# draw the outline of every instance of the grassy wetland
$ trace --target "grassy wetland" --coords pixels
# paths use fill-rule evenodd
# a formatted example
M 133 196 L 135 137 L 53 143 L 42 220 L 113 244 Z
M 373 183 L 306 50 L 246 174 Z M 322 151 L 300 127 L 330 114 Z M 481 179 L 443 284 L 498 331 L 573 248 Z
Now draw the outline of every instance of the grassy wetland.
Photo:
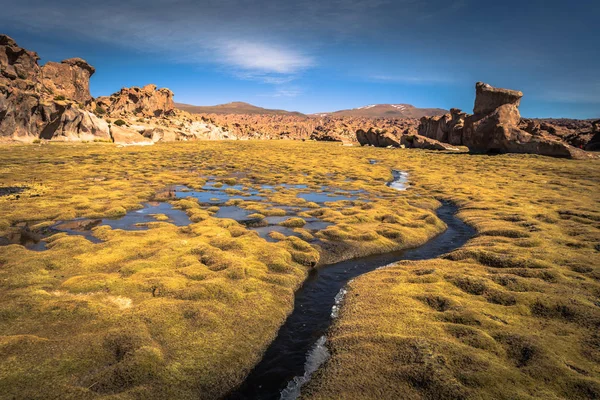
M 392 179 L 390 168 L 409 168 L 401 152 L 390 152 L 313 143 L 267 142 L 206 142 L 119 148 L 106 144 L 8 146 L 0 148 L 2 195 L 0 199 L 0 238 L 41 232 L 45 250 L 36 252 L 17 243 L 0 246 L 0 392 L 4 398 L 219 398 L 238 385 L 257 362 L 292 308 L 294 293 L 314 266 L 353 257 L 417 246 L 442 231 L 445 225 L 434 216 L 439 201 L 412 191 L 399 192 L 384 185 Z M 191 223 L 180 226 L 170 223 L 168 213 L 157 213 L 139 229 L 117 229 L 88 220 L 125 217 L 161 200 L 186 213 Z M 281 227 L 292 230 L 294 235 L 271 232 L 269 242 L 248 226 L 232 219 L 215 217 L 222 208 L 235 206 L 248 211 L 254 221 L 287 214 L 286 208 L 296 209 L 295 216 L 281 221 Z M 238 196 L 218 204 L 202 202 L 190 195 L 208 184 Z M 52 228 L 73 219 L 90 227 L 89 237 L 58 231 Z M 329 223 L 322 229 L 307 230 L 304 222 L 316 217 Z M 246 195 L 251 191 L 264 197 L 261 202 Z M 172 187 L 186 186 L 173 197 Z M 382 159 L 375 166 L 368 161 L 376 156 Z
M 460 249 L 438 259 L 415 262 L 404 262 L 363 275 L 351 283 L 339 316 L 330 330 L 328 340 L 332 357 L 302 392 L 305 399 L 357 398 L 454 399 L 600 399 L 600 166 L 597 161 L 585 162 L 560 160 L 535 156 L 505 155 L 496 157 L 405 152 L 382 152 L 387 162 L 402 163 L 411 174 L 412 193 L 449 199 L 460 205 L 459 217 L 477 229 L 477 236 Z
M 302 391 L 305 398 L 592 398 L 600 396 L 600 192 L 600 164 L 596 161 L 573 161 L 521 155 L 481 156 L 398 149 L 348 148 L 331 143 L 273 142 L 206 142 L 118 148 L 107 144 L 0 146 L 0 237 L 13 237 L 21 232 L 42 232 L 46 250 L 36 252 L 19 244 L 0 245 L 0 398 L 122 399 L 220 398 L 241 383 L 271 342 L 293 307 L 294 293 L 312 268 L 349 258 L 418 246 L 445 229 L 434 213 L 443 198 L 459 204 L 459 217 L 477 229 L 477 236 L 460 249 L 435 260 L 399 263 L 354 279 L 327 340 L 332 356 Z M 102 224 L 92 226 L 88 237 L 52 230 L 59 222 L 119 218 L 144 209 L 159 201 L 185 213 L 190 223 L 174 225 L 167 212 L 155 214 L 137 230 L 115 228 Z M 398 191 L 386 186 L 394 169 L 408 172 L 410 190 Z M 192 195 L 210 186 L 230 195 L 221 202 L 200 200 Z M 217 217 L 227 206 L 246 213 L 246 221 Z M 279 228 L 261 237 L 258 231 L 273 216 Z M 328 224 L 308 230 L 313 218 Z

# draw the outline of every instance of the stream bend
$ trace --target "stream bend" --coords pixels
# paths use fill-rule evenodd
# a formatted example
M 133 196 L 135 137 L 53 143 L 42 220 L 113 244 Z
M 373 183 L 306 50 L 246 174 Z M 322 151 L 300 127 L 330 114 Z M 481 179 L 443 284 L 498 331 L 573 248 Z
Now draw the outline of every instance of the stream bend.
M 343 295 L 346 284 L 355 277 L 396 262 L 404 260 L 424 260 L 438 257 L 462 246 L 475 235 L 475 229 L 466 224 L 455 215 L 459 208 L 453 203 L 444 200 L 441 207 L 436 211 L 438 217 L 447 224 L 447 228 L 444 232 L 417 248 L 358 258 L 320 267 L 311 271 L 303 285 L 295 294 L 294 309 L 280 329 L 277 336 L 266 351 L 262 359 L 254 368 L 240 386 L 226 397 L 230 400 L 247 399 L 294 399 L 298 396 L 301 386 L 309 379 L 311 374 L 327 359 L 328 355 L 325 345 L 325 335 L 337 312 L 337 303 Z

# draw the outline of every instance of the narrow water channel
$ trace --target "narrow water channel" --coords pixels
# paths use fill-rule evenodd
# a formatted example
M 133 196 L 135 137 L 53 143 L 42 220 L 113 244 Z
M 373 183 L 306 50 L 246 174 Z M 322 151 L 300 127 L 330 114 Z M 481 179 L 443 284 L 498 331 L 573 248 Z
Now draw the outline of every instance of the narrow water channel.
M 333 319 L 332 309 L 340 292 L 352 278 L 401 260 L 423 260 L 437 257 L 463 245 L 475 234 L 475 230 L 456 217 L 457 208 L 453 203 L 445 202 L 437 211 L 438 217 L 448 225 L 447 230 L 418 248 L 355 259 L 313 269 L 295 296 L 294 310 L 280 329 L 276 338 L 269 347 L 261 360 L 238 389 L 228 395 L 226 399 L 293 399 L 297 397 L 303 384 L 310 378 L 310 374 L 326 359 L 325 335 Z

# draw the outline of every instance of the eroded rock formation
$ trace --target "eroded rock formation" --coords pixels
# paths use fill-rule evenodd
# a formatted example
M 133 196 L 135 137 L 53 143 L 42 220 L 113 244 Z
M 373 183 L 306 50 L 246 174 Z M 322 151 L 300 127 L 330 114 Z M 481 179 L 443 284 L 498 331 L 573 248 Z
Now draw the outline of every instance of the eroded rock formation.
M 110 96 L 94 100 L 90 94 L 89 80 L 96 70 L 84 60 L 75 57 L 58 63 L 50 62 L 41 67 L 37 64 L 39 59 L 36 53 L 19 47 L 14 40 L 5 35 L 0 35 L 0 140 L 30 142 L 37 140 L 80 141 L 113 141 L 119 144 L 150 144 L 160 141 L 207 139 L 236 139 L 235 135 L 195 116 L 174 109 L 172 92 L 168 89 L 157 89 L 155 85 L 148 85 L 142 88 L 125 88 Z
M 93 140 L 97 138 L 106 139 L 110 137 L 107 123 L 84 109 L 81 103 L 90 100 L 89 89 L 89 79 L 94 69 L 81 59 L 71 59 L 59 64 L 53 63 L 43 67 L 38 66 L 39 58 L 36 53 L 19 47 L 13 39 L 5 35 L 0 35 L 0 140 L 12 140 L 30 142 L 38 139 L 79 140 Z
M 592 133 L 593 135 L 585 147 L 585 150 L 590 151 L 600 151 L 600 120 L 598 120 L 593 122 Z
M 249 139 L 282 139 L 329 141 L 349 143 L 357 143 L 356 131 L 361 129 L 366 131 L 371 128 L 378 129 L 384 129 L 394 135 L 398 135 L 410 128 L 415 129 L 418 125 L 418 120 L 414 119 L 352 117 L 342 116 L 275 115 L 242 114 L 197 114 L 203 120 L 221 127 L 234 137 Z
M 533 123 L 523 124 L 518 107 L 523 94 L 518 91 L 496 88 L 479 81 L 476 85 L 476 97 L 473 115 L 468 115 L 456 109 L 452 110 L 450 114 L 440 117 L 422 118 L 419 128 L 419 134 L 434 139 L 452 144 L 467 146 L 471 151 L 478 152 L 509 153 L 524 153 L 571 158 L 585 158 L 589 156 L 585 152 L 566 143 L 558 138 L 543 134 L 541 129 Z
M 593 146 L 589 145 L 598 129 L 597 125 L 599 121 L 583 120 L 561 119 L 521 119 L 519 127 L 524 130 L 533 135 L 546 137 L 562 141 L 578 148 L 592 151 Z
M 392 147 L 415 148 L 433 150 L 457 150 L 456 148 L 447 143 L 443 143 L 434 139 L 420 135 L 412 128 L 407 129 L 403 132 L 394 134 L 386 130 L 371 128 L 366 131 L 361 129 L 357 130 L 356 135 L 358 142 L 362 145 L 368 145 L 378 147 Z
M 96 104 L 99 109 L 104 111 L 110 116 L 115 117 L 129 115 L 149 117 L 158 117 L 171 114 L 174 109 L 173 96 L 173 92 L 165 88 L 157 89 L 156 85 L 150 84 L 142 88 L 136 87 L 128 88 L 124 88 L 110 96 L 100 97 L 96 99 Z
M 496 88 L 488 84 L 479 81 L 476 85 L 476 97 L 473 111 L 475 115 L 484 115 L 492 113 L 500 107 L 507 105 L 518 108 L 520 104 L 520 101 L 523 96 L 523 92 L 508 89 Z
M 86 104 L 92 100 L 92 96 L 90 95 L 89 84 L 90 77 L 95 73 L 95 69 L 84 60 L 80 58 L 72 58 L 62 61 L 61 63 L 51 62 L 46 63 L 41 69 L 42 85 L 55 96 L 61 96 L 67 99 L 71 99 L 82 104 Z
M 451 109 L 449 114 L 437 117 L 422 117 L 418 129 L 418 133 L 423 136 L 454 145 L 462 145 L 462 134 L 467 114 L 458 109 L 455 108 Z

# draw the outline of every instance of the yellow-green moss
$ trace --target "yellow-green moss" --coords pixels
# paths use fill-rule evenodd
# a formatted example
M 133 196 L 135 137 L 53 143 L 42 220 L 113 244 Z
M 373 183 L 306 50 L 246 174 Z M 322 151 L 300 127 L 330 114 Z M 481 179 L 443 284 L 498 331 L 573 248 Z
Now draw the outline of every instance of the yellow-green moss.
M 462 155 L 455 156 L 399 150 L 394 156 L 410 173 L 412 188 L 407 198 L 409 204 L 424 206 L 431 196 L 453 200 L 460 206 L 459 216 L 477 229 L 479 234 L 465 246 L 441 259 L 416 262 L 405 262 L 361 276 L 350 284 L 340 315 L 329 333 L 329 344 L 333 357 L 303 391 L 303 399 L 359 399 L 376 397 L 416 399 L 429 398 L 540 399 L 595 398 L 600 396 L 600 358 L 598 334 L 600 319 L 597 297 L 600 292 L 599 211 L 600 164 L 596 161 L 572 161 L 533 156 L 507 155 L 495 157 Z M 391 238 L 409 238 L 410 232 L 398 226 L 410 228 L 420 226 L 420 219 L 401 221 L 402 214 L 377 213 L 375 218 L 392 224 L 378 229 L 378 234 Z M 352 235 L 351 230 L 336 226 L 320 233 L 324 235 Z M 422 222 L 434 224 L 440 223 L 427 215 Z M 381 151 L 377 156 L 389 162 L 388 153 Z M 426 155 L 435 159 L 435 168 L 427 160 Z

